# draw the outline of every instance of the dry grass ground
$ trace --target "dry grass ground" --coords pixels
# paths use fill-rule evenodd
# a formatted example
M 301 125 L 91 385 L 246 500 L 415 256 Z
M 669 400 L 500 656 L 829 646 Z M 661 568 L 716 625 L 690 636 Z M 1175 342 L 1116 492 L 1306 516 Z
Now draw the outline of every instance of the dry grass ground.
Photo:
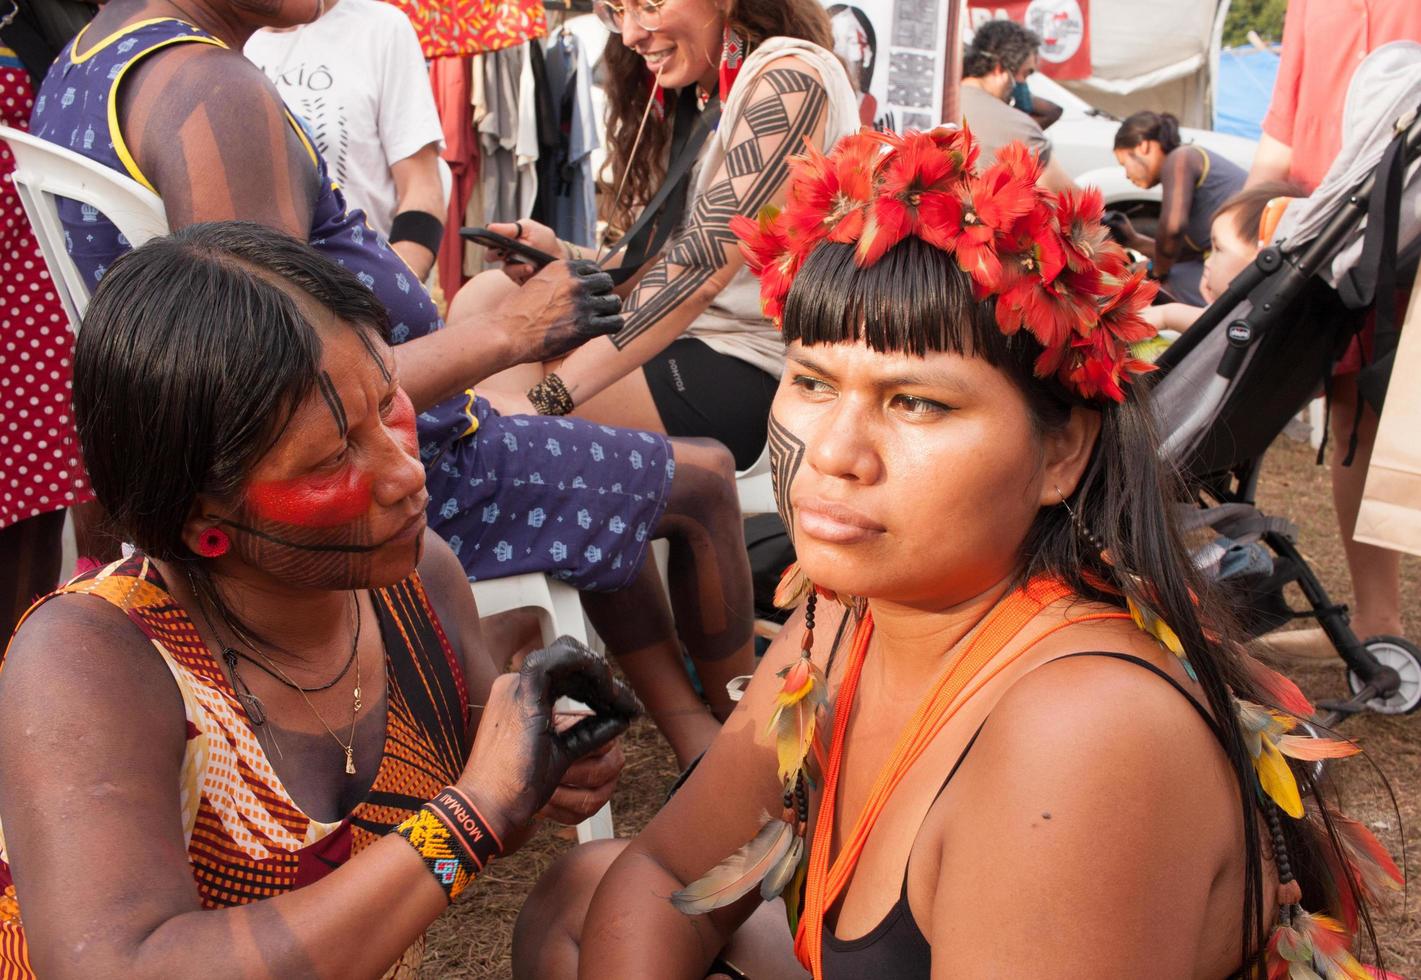
M 508 977 L 512 927 L 523 899 L 535 880 L 573 841 L 545 830 L 516 855 L 495 865 L 476 887 L 476 894 L 436 922 L 431 931 L 422 977 L 454 979 Z M 1335 598 L 1348 602 L 1348 576 L 1337 537 L 1326 469 L 1314 466 L 1307 446 L 1284 439 L 1270 454 L 1259 492 L 1264 509 L 1289 517 L 1300 526 L 1300 543 Z M 1407 876 L 1421 882 L 1421 714 L 1400 717 L 1360 716 L 1345 723 L 1344 734 L 1358 740 L 1390 780 L 1400 808 L 1408 845 Z M 641 723 L 626 737 L 627 766 L 613 808 L 618 835 L 634 834 L 656 811 L 676 773 L 671 751 L 650 726 Z M 1382 784 L 1365 763 L 1354 762 L 1337 767 L 1339 787 L 1348 812 L 1372 826 L 1399 857 L 1400 838 L 1397 818 Z M 1421 895 L 1413 888 L 1406 908 L 1397 907 L 1379 920 L 1378 927 L 1389 968 L 1407 977 L 1421 977 Z M 1339 660 L 1288 668 L 1307 694 L 1314 698 L 1336 697 L 1346 692 Z M 1421 640 L 1421 564 L 1408 558 L 1403 566 L 1406 635 Z

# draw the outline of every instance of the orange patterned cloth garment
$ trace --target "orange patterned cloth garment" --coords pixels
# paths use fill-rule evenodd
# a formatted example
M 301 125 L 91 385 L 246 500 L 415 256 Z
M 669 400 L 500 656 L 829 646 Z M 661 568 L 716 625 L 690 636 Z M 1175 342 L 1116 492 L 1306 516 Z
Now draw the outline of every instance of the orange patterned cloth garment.
M 463 56 L 494 51 L 520 44 L 546 35 L 546 15 L 542 0 L 388 0 L 407 15 L 419 38 L 425 58 L 430 60 L 447 56 Z
M 66 593 L 94 595 L 114 604 L 150 640 L 172 674 L 184 704 L 187 738 L 178 789 L 191 868 L 203 907 L 215 910 L 271 898 L 319 880 L 389 831 L 461 774 L 464 765 L 469 701 L 462 669 L 415 574 L 392 587 L 370 591 L 385 647 L 388 699 L 384 752 L 374 781 L 364 800 L 344 819 L 327 824 L 304 814 L 281 785 L 231 685 L 185 611 L 169 595 L 156 568 L 140 554 L 80 576 L 44 600 Z M 23 895 L 16 895 L 0 829 L 0 980 L 35 977 L 28 960 L 23 924 Z M 408 950 L 387 976 L 412 977 L 423 950 L 423 940 Z

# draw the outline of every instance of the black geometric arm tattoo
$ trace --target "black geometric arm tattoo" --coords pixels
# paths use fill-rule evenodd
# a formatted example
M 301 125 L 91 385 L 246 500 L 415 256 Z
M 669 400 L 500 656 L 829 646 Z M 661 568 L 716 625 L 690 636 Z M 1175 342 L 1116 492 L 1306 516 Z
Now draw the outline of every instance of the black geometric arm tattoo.
M 726 246 L 734 247 L 735 239 L 728 226 L 731 218 L 738 214 L 753 216 L 783 188 L 788 176 L 787 156 L 800 151 L 804 137 L 812 134 L 824 113 L 827 99 L 822 83 L 807 72 L 788 68 L 766 71 L 757 82 L 754 94 L 744 111 L 723 164 L 723 176 L 692 203 L 688 223 L 653 267 L 645 274 L 624 306 L 625 328 L 611 339 L 620 351 L 703 286 L 726 263 Z

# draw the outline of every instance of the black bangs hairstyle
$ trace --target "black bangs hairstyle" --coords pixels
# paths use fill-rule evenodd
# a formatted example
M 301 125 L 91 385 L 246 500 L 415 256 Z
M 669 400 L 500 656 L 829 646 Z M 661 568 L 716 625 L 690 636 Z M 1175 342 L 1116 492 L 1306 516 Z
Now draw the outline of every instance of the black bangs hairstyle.
M 861 343 L 880 353 L 949 353 L 981 358 L 1005 373 L 1022 395 L 1039 433 L 1065 426 L 1076 405 L 1100 413 L 1101 430 L 1080 484 L 1064 506 L 1043 507 L 1022 543 L 1017 569 L 1019 583 L 1041 575 L 1058 579 L 1083 598 L 1125 609 L 1127 595 L 1156 609 L 1179 636 L 1196 673 L 1238 780 L 1244 829 L 1245 889 L 1241 923 L 1241 960 L 1249 977 L 1258 972 L 1272 911 L 1263 909 L 1261 819 L 1251 757 L 1245 748 L 1232 697 L 1272 704 L 1245 664 L 1223 597 L 1192 563 L 1173 513 L 1177 502 L 1188 499 L 1176 472 L 1159 462 L 1159 444 L 1144 384 L 1128 385 L 1126 402 L 1083 401 L 1054 378 L 1036 378 L 1033 365 L 1042 348 L 1025 329 L 1006 337 L 996 325 L 994 300 L 975 301 L 971 281 L 949 254 L 910 236 L 866 269 L 855 264 L 853 245 L 824 242 L 810 253 L 791 285 L 783 315 L 783 340 L 807 345 Z M 1323 848 L 1337 845 L 1329 823 L 1281 820 L 1292 865 L 1307 902 L 1336 911 L 1336 884 L 1328 877 Z M 1310 772 L 1290 761 L 1300 786 L 1313 795 L 1317 813 L 1324 811 Z M 1072 511 L 1114 557 L 1110 566 L 1077 528 Z M 1365 903 L 1358 902 L 1374 949 L 1380 955 Z
M 229 498 L 286 425 L 293 410 L 315 387 L 322 351 L 319 335 L 292 295 L 298 290 L 343 322 L 388 337 L 388 317 L 382 305 L 354 275 L 296 239 L 256 223 L 201 223 L 152 241 L 115 261 L 95 290 L 76 341 L 73 393 L 76 422 L 89 477 L 115 531 L 154 559 L 191 561 L 194 557 L 182 541 L 183 526 L 198 494 Z

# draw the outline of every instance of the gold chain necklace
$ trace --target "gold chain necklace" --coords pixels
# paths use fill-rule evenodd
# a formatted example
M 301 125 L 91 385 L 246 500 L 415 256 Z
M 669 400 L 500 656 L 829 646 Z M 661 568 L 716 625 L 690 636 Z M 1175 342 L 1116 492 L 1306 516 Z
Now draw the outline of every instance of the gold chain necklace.
M 311 712 L 345 753 L 345 774 L 349 776 L 357 773 L 353 753 L 355 729 L 358 713 L 362 706 L 361 685 L 361 665 L 358 651 L 355 659 L 356 679 L 353 694 L 350 728 L 347 740 L 343 741 L 315 707 L 304 689 L 294 683 L 279 666 L 259 650 L 253 647 L 254 652 L 291 687 L 296 689 Z M 357 616 L 356 645 L 358 646 L 360 611 L 357 599 Z

